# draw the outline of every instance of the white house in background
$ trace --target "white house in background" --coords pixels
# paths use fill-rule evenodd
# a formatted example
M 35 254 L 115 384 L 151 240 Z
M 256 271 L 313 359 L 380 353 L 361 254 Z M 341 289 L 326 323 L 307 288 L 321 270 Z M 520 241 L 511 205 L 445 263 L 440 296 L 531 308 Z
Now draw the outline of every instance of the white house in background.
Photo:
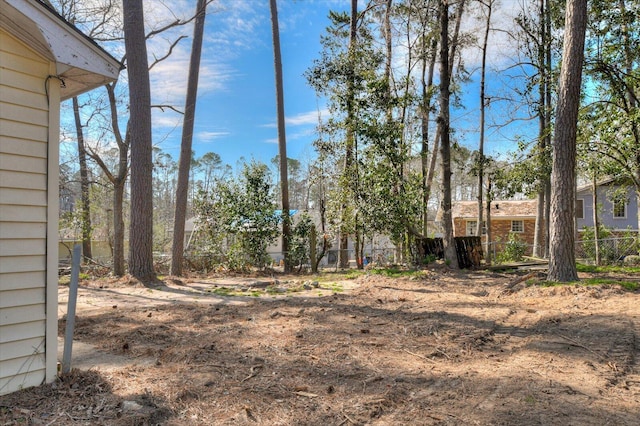
M 58 177 L 60 102 L 117 79 L 120 68 L 119 62 L 62 18 L 45 3 L 39 0 L 0 0 L 0 395 L 53 380 L 56 376 L 57 360 Z
M 368 261 L 375 261 L 380 263 L 395 262 L 396 248 L 387 235 L 377 235 L 372 238 L 366 238 L 363 253 Z M 308 214 L 315 225 L 318 234 L 321 234 L 321 223 L 320 212 L 316 210 L 310 210 L 306 211 L 298 210 L 289 210 L 293 225 L 297 224 L 303 213 Z M 191 246 L 198 231 L 198 222 L 196 216 L 185 221 L 185 250 Z M 319 265 L 322 267 L 336 266 L 338 257 L 338 241 L 331 241 L 331 246 L 325 254 Z M 279 264 L 284 259 L 284 255 L 282 251 L 282 240 L 279 236 L 272 244 L 267 247 L 267 252 L 275 264 Z M 354 265 L 356 256 L 354 246 L 354 239 L 351 235 L 348 242 L 348 247 L 349 259 Z M 281 214 L 281 210 L 276 210 L 276 214 L 279 218 Z M 318 235 L 318 241 L 320 244 L 321 235 Z

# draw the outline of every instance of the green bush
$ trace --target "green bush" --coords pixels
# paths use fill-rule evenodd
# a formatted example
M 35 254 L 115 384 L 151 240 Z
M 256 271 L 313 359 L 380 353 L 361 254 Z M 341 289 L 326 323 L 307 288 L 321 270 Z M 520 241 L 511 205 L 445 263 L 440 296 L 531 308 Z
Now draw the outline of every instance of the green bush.
M 499 263 L 512 262 L 517 262 L 522 261 L 527 249 L 527 244 L 518 237 L 518 235 L 514 233 L 510 233 L 508 239 L 508 240 L 505 244 L 504 250 L 497 255 L 497 260 Z
M 291 229 L 291 238 L 289 242 L 289 259 L 292 267 L 300 267 L 309 261 L 310 253 L 310 235 L 312 226 L 314 226 L 311 218 L 306 212 L 302 212 L 298 221 Z

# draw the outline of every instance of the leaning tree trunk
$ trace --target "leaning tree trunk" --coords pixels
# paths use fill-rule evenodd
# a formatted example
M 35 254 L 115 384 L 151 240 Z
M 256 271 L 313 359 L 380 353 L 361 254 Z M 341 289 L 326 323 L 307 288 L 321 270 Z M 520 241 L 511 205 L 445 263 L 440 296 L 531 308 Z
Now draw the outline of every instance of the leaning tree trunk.
M 183 271 L 185 226 L 190 170 L 192 159 L 192 145 L 200 62 L 206 12 L 206 0 L 198 0 L 196 13 L 196 17 L 190 62 L 184 120 L 183 126 L 177 185 L 176 190 L 176 200 L 174 222 L 174 230 L 172 248 L 171 275 L 181 276 Z
M 565 30 L 559 92 L 553 148 L 551 211 L 550 244 L 550 253 L 548 281 L 565 282 L 578 280 L 575 258 L 575 232 L 574 234 L 576 144 L 577 124 L 584 55 L 585 34 L 587 21 L 587 0 L 567 0 Z
M 156 279 L 153 264 L 153 226 L 152 145 L 150 88 L 143 6 L 142 0 L 123 0 L 123 24 L 129 84 L 129 97 L 130 107 L 129 130 L 131 153 L 131 217 L 129 239 L 129 272 L 144 283 Z

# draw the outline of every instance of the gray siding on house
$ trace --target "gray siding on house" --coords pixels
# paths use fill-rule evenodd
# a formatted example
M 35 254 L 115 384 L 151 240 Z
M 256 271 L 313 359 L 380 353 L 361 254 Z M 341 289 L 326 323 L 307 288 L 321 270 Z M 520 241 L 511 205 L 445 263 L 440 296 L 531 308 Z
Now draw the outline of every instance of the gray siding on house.
M 5 31 L 0 30 L 0 62 L 2 70 L 0 74 L 0 395 L 22 388 L 42 383 L 45 378 L 47 220 L 47 147 L 49 110 L 45 92 L 45 81 L 50 72 L 49 63 Z
M 615 230 L 638 229 L 638 201 L 636 192 L 632 187 L 628 187 L 626 196 L 628 200 L 625 218 L 613 218 L 613 211 L 612 193 L 619 188 L 608 186 L 599 186 L 598 191 L 599 219 L 601 224 L 606 227 Z M 584 217 L 576 219 L 578 230 L 588 227 L 593 227 L 593 196 L 590 189 L 586 189 L 577 193 L 577 200 L 583 200 L 584 212 Z

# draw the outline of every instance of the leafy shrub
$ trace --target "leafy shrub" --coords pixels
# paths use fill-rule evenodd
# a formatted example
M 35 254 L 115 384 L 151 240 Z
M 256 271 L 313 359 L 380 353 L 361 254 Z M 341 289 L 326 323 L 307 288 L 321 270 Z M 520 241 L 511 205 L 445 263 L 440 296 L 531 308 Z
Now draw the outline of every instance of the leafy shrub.
M 512 262 L 517 262 L 522 261 L 527 249 L 527 244 L 519 238 L 517 234 L 511 232 L 506 243 L 503 251 L 497 255 L 497 260 L 499 263 Z
M 309 261 L 310 253 L 310 237 L 313 224 L 312 220 L 308 213 L 304 212 L 301 215 L 297 223 L 292 227 L 291 236 L 289 243 L 289 259 L 292 267 L 300 267 Z

